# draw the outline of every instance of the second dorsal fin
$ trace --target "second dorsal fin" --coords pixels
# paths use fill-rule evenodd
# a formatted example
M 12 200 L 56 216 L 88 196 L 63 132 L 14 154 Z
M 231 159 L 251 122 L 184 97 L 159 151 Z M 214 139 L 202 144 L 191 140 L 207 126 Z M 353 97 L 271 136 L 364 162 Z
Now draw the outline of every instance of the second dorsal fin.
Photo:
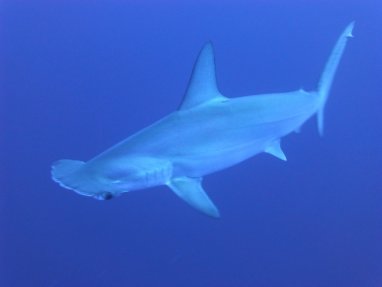
M 215 68 L 213 48 L 211 43 L 207 43 L 201 50 L 197 59 L 194 65 L 191 77 L 189 81 L 188 87 L 182 103 L 179 109 L 184 110 L 192 108 L 210 100 L 220 98 L 224 98 L 218 90 L 216 81 L 215 72 Z

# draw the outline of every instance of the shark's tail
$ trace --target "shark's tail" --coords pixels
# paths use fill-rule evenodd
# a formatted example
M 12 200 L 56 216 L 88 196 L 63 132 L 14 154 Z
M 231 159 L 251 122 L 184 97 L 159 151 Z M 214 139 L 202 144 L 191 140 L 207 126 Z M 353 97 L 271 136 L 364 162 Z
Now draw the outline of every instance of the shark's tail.
M 345 29 L 339 38 L 326 64 L 318 85 L 319 107 L 317 114 L 317 121 L 319 134 L 323 136 L 324 114 L 324 110 L 326 102 L 332 83 L 335 73 L 347 43 L 348 38 L 353 38 L 352 31 L 354 26 L 354 22 L 351 22 Z

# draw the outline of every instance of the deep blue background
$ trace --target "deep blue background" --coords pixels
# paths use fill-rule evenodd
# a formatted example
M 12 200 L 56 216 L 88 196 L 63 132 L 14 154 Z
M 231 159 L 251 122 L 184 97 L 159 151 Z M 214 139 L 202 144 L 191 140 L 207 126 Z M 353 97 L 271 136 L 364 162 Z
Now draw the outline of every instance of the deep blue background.
M 0 287 L 125 286 L 241 286 L 343 286 L 382 287 L 382 56 L 382 2 L 378 1 L 195 1 L 133 1 L 128 2 L 60 1 L 9 1 L 0 3 L 1 112 L 0 117 L 1 170 L 0 177 Z M 330 51 L 342 30 L 351 20 L 356 20 L 355 37 L 349 44 L 338 71 L 326 111 L 324 138 L 318 136 L 315 121 L 310 120 L 298 135 L 292 134 L 282 141 L 288 163 L 263 154 L 222 172 L 206 177 L 204 185 L 223 215 L 220 220 L 210 219 L 191 209 L 164 187 L 132 193 L 108 202 L 92 200 L 61 188 L 50 179 L 50 163 L 61 158 L 86 160 L 177 108 L 184 93 L 194 60 L 203 43 L 211 39 L 215 46 L 218 83 L 223 94 L 233 97 L 251 94 L 314 88 Z

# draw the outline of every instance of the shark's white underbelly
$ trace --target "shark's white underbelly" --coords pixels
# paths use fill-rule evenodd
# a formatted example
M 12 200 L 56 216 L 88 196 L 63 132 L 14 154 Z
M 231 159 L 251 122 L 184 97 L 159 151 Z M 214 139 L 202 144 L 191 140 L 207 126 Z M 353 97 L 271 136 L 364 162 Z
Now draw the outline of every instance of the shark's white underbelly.
M 184 176 L 193 177 L 200 177 L 230 167 L 266 150 L 270 145 L 282 137 L 299 128 L 315 111 L 314 103 L 303 93 L 298 93 L 294 98 L 301 98 L 304 104 L 300 104 L 299 109 L 293 108 L 286 112 L 286 106 L 291 103 L 285 102 L 278 105 L 277 111 L 259 112 L 264 97 L 250 97 L 244 100 L 232 100 L 221 106 L 211 106 L 199 110 L 182 113 L 175 113 L 160 121 L 138 134 L 117 145 L 99 156 L 99 160 L 105 158 L 112 161 L 133 155 L 136 157 L 151 158 L 170 163 L 172 167 L 172 177 Z M 152 170 L 151 164 L 143 169 Z
M 258 142 L 249 142 L 233 148 L 222 151 L 217 151 L 213 153 L 208 153 L 181 157 L 172 159 L 173 169 L 173 176 L 176 177 L 180 175 L 186 175 L 190 177 L 203 177 L 203 176 L 229 167 L 241 162 L 263 151 L 266 145 L 266 142 Z
M 175 177 L 182 174 L 192 177 L 201 177 L 208 174 L 213 173 L 237 164 L 258 154 L 265 151 L 271 145 L 282 137 L 294 131 L 298 128 L 305 122 L 309 115 L 302 115 L 304 116 L 292 117 L 279 122 L 257 125 L 236 130 L 235 134 L 228 141 L 227 139 L 219 141 L 219 138 L 215 141 L 201 140 L 198 147 L 194 147 L 190 150 L 179 150 L 179 156 L 169 157 L 173 165 L 173 172 Z

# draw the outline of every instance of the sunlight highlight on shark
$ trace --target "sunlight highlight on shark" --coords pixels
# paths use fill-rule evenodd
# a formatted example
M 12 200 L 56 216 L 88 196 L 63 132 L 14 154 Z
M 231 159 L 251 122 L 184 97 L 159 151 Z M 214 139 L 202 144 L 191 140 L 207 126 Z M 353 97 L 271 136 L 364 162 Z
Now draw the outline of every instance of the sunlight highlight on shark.
M 290 133 L 297 130 L 312 116 L 317 115 L 319 133 L 323 134 L 324 108 L 336 70 L 345 48 L 348 38 L 352 37 L 354 23 L 350 23 L 340 36 L 327 62 L 319 82 L 317 90 L 311 91 L 300 90 L 283 93 L 274 93 L 234 98 L 228 98 L 222 95 L 217 88 L 212 44 L 208 44 L 203 47 L 194 66 L 187 91 L 179 109 L 146 128 L 136 133 L 87 162 L 66 159 L 55 162 L 52 166 L 52 178 L 63 187 L 85 196 L 103 200 L 112 198 L 126 192 L 162 185 L 166 185 L 179 197 L 198 210 L 212 217 L 219 217 L 219 211 L 202 187 L 202 180 L 205 175 L 230 167 L 264 151 L 286 162 L 286 157 L 280 146 L 280 139 Z

